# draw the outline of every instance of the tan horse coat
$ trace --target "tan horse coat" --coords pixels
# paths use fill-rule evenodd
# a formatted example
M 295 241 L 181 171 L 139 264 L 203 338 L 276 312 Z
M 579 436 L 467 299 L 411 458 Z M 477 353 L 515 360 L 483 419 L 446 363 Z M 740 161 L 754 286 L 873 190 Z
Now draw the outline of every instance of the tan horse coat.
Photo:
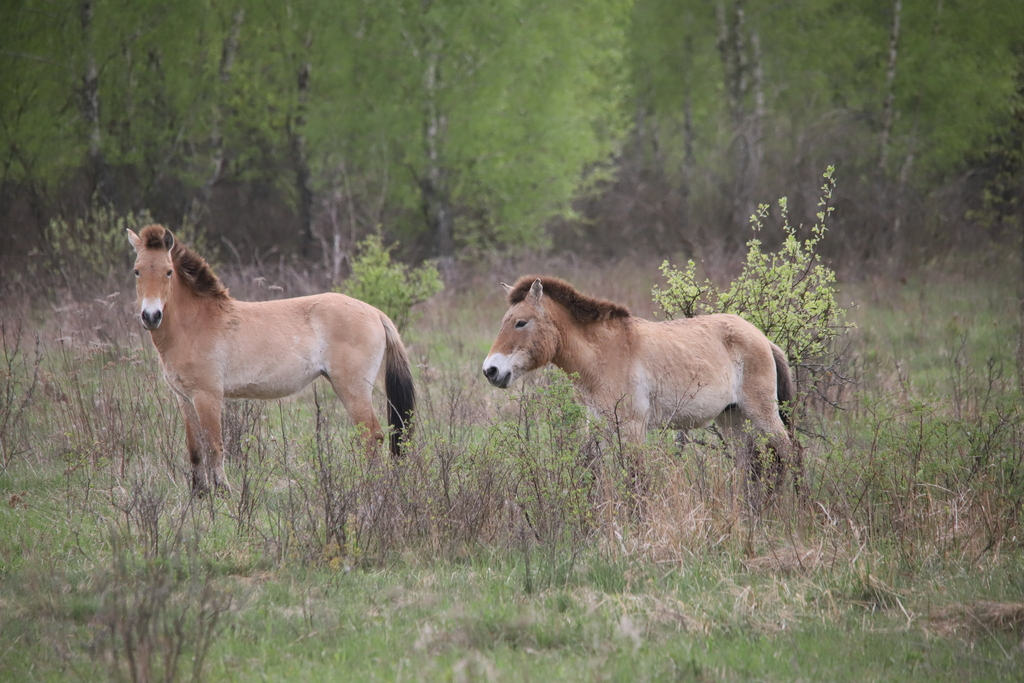
M 175 242 L 169 230 L 157 225 L 144 228 L 139 236 L 129 230 L 128 237 L 137 254 L 135 269 L 140 318 L 158 351 L 164 378 L 177 397 L 185 419 L 187 445 L 193 469 L 193 487 L 200 491 L 208 490 L 207 468 L 215 486 L 230 488 L 223 467 L 221 412 L 223 398 L 276 399 L 296 393 L 321 375 L 327 377 L 355 423 L 364 425 L 370 444 L 382 440 L 383 432 L 370 402 L 376 379 L 383 363 L 389 416 L 393 428 L 391 451 L 398 456 L 402 432 L 408 424 L 415 400 L 408 358 L 392 320 L 373 306 L 341 294 L 332 293 L 266 302 L 244 302 L 233 299 L 200 256 Z
M 779 458 L 787 458 L 792 444 L 779 410 L 779 400 L 788 401 L 794 392 L 784 353 L 753 325 L 738 316 L 723 314 L 655 323 L 632 315 L 622 306 L 582 295 L 569 284 L 556 278 L 527 276 L 508 289 L 510 305 L 496 339 L 483 365 L 484 376 L 495 386 L 505 388 L 526 373 L 550 363 L 571 374 L 584 402 L 629 443 L 643 443 L 649 425 L 684 430 L 710 425 L 714 421 L 733 434 L 746 420 L 765 436 Z

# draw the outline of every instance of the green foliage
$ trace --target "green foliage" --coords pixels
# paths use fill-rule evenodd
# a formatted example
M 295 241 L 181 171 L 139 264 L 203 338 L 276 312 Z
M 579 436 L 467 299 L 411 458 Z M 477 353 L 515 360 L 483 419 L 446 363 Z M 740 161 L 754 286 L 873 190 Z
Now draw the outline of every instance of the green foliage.
M 444 177 L 441 185 L 456 213 L 458 238 L 475 246 L 542 241 L 538 227 L 550 215 L 567 212 L 595 166 L 610 157 L 627 128 L 621 65 L 629 3 L 621 0 L 594 0 L 564 6 L 531 0 L 503 3 L 423 3 L 418 0 L 390 0 L 374 3 L 297 2 L 285 5 L 247 0 L 223 5 L 189 0 L 171 6 L 145 0 L 127 5 L 100 0 L 92 3 L 90 29 L 83 32 L 77 3 L 56 2 L 52 12 L 37 12 L 30 3 L 5 3 L 0 10 L 0 70 L 0 163 L 4 180 L 56 185 L 81 166 L 95 134 L 103 163 L 130 171 L 145 195 L 172 178 L 195 190 L 217 169 L 221 180 L 270 182 L 287 193 L 295 192 L 291 176 L 294 135 L 307 138 L 315 189 L 333 190 L 341 166 L 352 170 L 353 184 L 374 205 L 383 197 L 408 235 L 423 233 L 421 182 L 433 164 Z M 90 59 L 98 65 L 99 126 L 85 120 L 80 106 L 83 74 Z M 427 150 L 424 138 L 430 110 L 436 113 L 434 153 Z M 297 75 L 309 64 L 308 98 L 300 96 Z M 236 30 L 235 50 L 224 49 Z
M 850 145 L 852 162 L 869 168 L 878 163 L 878 132 L 885 100 L 889 42 L 894 2 L 798 0 L 781 5 L 761 0 L 721 2 L 638 0 L 633 7 L 626 57 L 631 74 L 630 83 L 647 126 L 656 133 L 660 155 L 669 174 L 677 172 L 685 147 L 684 108 L 690 106 L 696 158 L 701 168 L 718 168 L 740 131 L 728 125 L 716 9 L 728 12 L 740 5 L 744 11 L 744 42 L 751 47 L 752 35 L 758 35 L 761 51 L 749 50 L 747 76 L 760 68 L 769 95 L 765 115 L 779 132 L 768 150 L 792 153 L 790 146 L 822 132 L 839 136 L 827 151 L 833 160 L 839 145 Z M 934 180 L 956 170 L 966 156 L 983 144 L 1013 87 L 1013 53 L 1024 25 L 1024 5 L 1014 0 L 994 0 L 981 8 L 968 3 L 903 0 L 900 37 L 893 90 L 895 117 L 892 133 L 889 174 L 896 175 L 910 158 L 912 179 Z M 949 107 L 947 101 L 970 102 L 967 106 Z
M 126 230 L 130 229 L 137 232 L 154 221 L 148 211 L 120 213 L 110 206 L 94 202 L 87 217 L 69 220 L 59 217 L 51 220 L 45 228 L 46 252 L 42 255 L 46 273 L 53 278 L 55 287 L 69 290 L 75 296 L 92 296 L 97 288 L 109 288 L 116 281 L 125 279 L 135 254 L 128 242 Z M 217 250 L 195 226 L 186 224 L 175 232 L 175 239 L 193 246 L 211 262 L 215 262 Z
M 312 104 L 309 127 L 311 147 L 323 151 L 315 161 L 324 179 L 342 163 L 375 179 L 394 207 L 402 210 L 404 230 L 421 234 L 425 180 L 454 213 L 456 243 L 477 251 L 496 246 L 534 246 L 544 243 L 540 228 L 549 217 L 571 211 L 570 203 L 586 186 L 587 173 L 611 156 L 628 127 L 624 112 L 625 85 L 621 74 L 628 3 L 617 0 L 588 0 L 582 3 L 554 4 L 540 1 L 423 3 L 418 0 L 390 0 L 335 9 L 331 21 L 341 30 L 337 40 L 317 41 L 324 67 L 316 73 L 318 92 L 333 95 Z
M 514 499 L 523 512 L 529 535 L 541 543 L 548 555 L 549 568 L 557 572 L 559 568 L 550 564 L 562 550 L 576 551 L 593 531 L 594 512 L 591 500 L 595 482 L 594 471 L 586 460 L 586 454 L 591 446 L 591 432 L 587 412 L 578 402 L 571 378 L 561 371 L 551 369 L 544 372 L 539 383 L 525 387 L 514 399 L 518 410 L 516 421 L 499 424 L 492 439 L 513 462 Z M 558 576 L 548 575 L 547 579 L 558 581 Z
M 578 3 L 387 0 L 373 3 L 239 2 L 91 2 L 91 28 L 83 30 L 81 4 L 62 0 L 40 12 L 33 2 L 7 2 L 0 9 L 0 166 L 3 182 L 48 192 L 83 171 L 93 142 L 116 190 L 130 186 L 132 205 L 156 207 L 171 187 L 187 196 L 210 181 L 268 184 L 295 200 L 293 142 L 306 139 L 313 190 L 325 195 L 339 189 L 364 213 L 356 220 L 372 226 L 386 210 L 400 234 L 423 235 L 424 182 L 437 170 L 437 187 L 453 216 L 456 245 L 478 251 L 511 246 L 544 246 L 546 220 L 572 214 L 573 200 L 592 190 L 634 126 L 653 135 L 658 163 L 676 176 L 689 144 L 701 173 L 693 175 L 695 206 L 702 189 L 711 192 L 737 138 L 736 126 L 728 124 L 715 8 L 737 3 L 588 0 Z M 780 7 L 762 0 L 745 0 L 745 46 L 758 36 L 759 51 L 745 75 L 763 74 L 765 162 L 790 157 L 796 144 L 831 149 L 838 138 L 856 149 L 850 163 L 869 168 L 876 162 L 878 125 L 884 101 L 891 3 L 799 0 Z M 969 4 L 906 0 L 894 89 L 894 112 L 889 175 L 906 168 L 911 180 L 946 177 L 988 136 L 1013 87 L 1013 45 L 1024 28 L 1024 5 L 1013 0 L 992 0 L 979 9 Z M 89 63 L 97 65 L 98 123 L 83 115 L 83 80 Z M 310 65 L 308 91 L 299 92 L 297 75 Z M 236 31 L 236 50 L 224 50 Z
M 135 255 L 128 243 L 126 229 L 137 231 L 153 222 L 148 213 L 121 215 L 111 207 L 94 204 L 88 217 L 69 220 L 58 218 L 51 220 L 45 229 L 47 252 L 44 256 L 47 272 L 60 278 L 60 285 L 75 293 L 101 283 L 107 284 L 115 278 L 125 274 Z
M 375 306 L 386 313 L 400 330 L 404 329 L 410 321 L 412 307 L 426 300 L 443 289 L 443 282 L 435 265 L 431 261 L 413 269 L 391 261 L 391 248 L 385 246 L 379 234 L 371 234 L 358 244 L 358 255 L 352 261 L 352 275 L 342 286 L 342 291 L 350 296 Z
M 986 224 L 1018 229 L 1024 240 L 1024 50 L 1017 57 L 1016 91 L 1010 102 L 1003 127 L 992 138 L 982 153 L 982 161 L 989 169 L 990 177 L 983 191 L 981 209 L 968 215 Z
M 748 251 L 742 273 L 723 291 L 706 279 L 700 280 L 696 272 L 696 265 L 691 259 L 684 270 L 672 267 L 667 260 L 660 266 L 667 283 L 666 289 L 653 288 L 654 300 L 668 317 L 716 313 L 734 313 L 742 316 L 754 324 L 785 352 L 791 363 L 800 364 L 829 360 L 837 336 L 845 329 L 845 310 L 836 302 L 835 272 L 821 261 L 816 249 L 826 233 L 826 220 L 833 210 L 829 203 L 835 186 L 834 169 L 830 166 L 825 172 L 816 223 L 810 229 L 810 236 L 802 241 L 797 235 L 798 228 L 789 224 L 786 197 L 780 198 L 779 205 L 785 239 L 779 251 L 771 254 L 762 251 L 760 240 L 755 237 L 747 242 Z M 751 221 L 754 232 L 760 232 L 769 213 L 769 206 L 761 204 Z

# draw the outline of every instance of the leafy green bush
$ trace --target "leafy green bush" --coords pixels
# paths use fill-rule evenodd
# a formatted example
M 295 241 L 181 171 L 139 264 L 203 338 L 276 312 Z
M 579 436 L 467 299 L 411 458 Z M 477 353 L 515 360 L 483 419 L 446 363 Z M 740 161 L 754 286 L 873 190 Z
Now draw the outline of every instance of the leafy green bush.
M 43 256 L 46 271 L 54 280 L 52 286 L 82 293 L 83 297 L 92 296 L 96 293 L 89 291 L 99 287 L 110 287 L 130 281 L 129 270 L 135 256 L 126 238 L 126 229 L 137 231 L 155 221 L 147 210 L 122 214 L 111 206 L 93 203 L 87 216 L 70 220 L 60 217 L 52 219 L 45 228 L 46 251 Z M 185 225 L 175 230 L 175 239 L 194 247 L 210 261 L 216 261 L 216 250 L 193 225 Z
M 779 201 L 782 224 L 786 237 L 779 252 L 771 253 L 762 252 L 760 240 L 755 237 L 747 242 L 748 251 L 742 274 L 721 292 L 708 280 L 698 281 L 695 264 L 691 259 L 684 270 L 675 269 L 665 260 L 660 269 L 668 284 L 667 289 L 653 288 L 653 299 L 670 319 L 681 314 L 686 317 L 714 313 L 736 313 L 751 321 L 786 352 L 787 357 L 795 364 L 827 356 L 837 335 L 846 329 L 845 310 L 836 301 L 835 272 L 823 263 L 816 249 L 826 233 L 826 219 L 834 208 L 828 205 L 835 187 L 834 170 L 830 165 L 824 174 L 825 182 L 819 202 L 818 222 L 810 228 L 811 236 L 803 241 L 797 237 L 797 228 L 789 224 L 787 200 L 784 196 Z M 761 232 L 770 207 L 762 203 L 750 221 L 755 232 Z
M 810 229 L 810 236 L 802 240 L 797 236 L 798 228 L 789 223 L 787 198 L 779 199 L 782 228 L 786 236 L 780 250 L 771 254 L 762 250 L 760 240 L 755 237 L 747 242 L 748 251 L 742 273 L 724 290 L 719 290 L 709 279 L 698 279 L 695 262 L 691 259 L 682 271 L 665 261 L 660 269 L 667 282 L 667 289 L 653 288 L 653 298 L 668 318 L 716 313 L 732 313 L 741 315 L 759 328 L 784 351 L 791 364 L 806 371 L 814 383 L 823 377 L 835 382 L 840 355 L 836 348 L 837 337 L 847 328 L 845 309 L 836 301 L 835 272 L 822 262 L 816 250 L 826 232 L 826 220 L 834 208 L 829 205 L 835 185 L 834 168 L 830 165 L 825 172 L 816 223 Z M 762 204 L 751 218 L 752 229 L 760 233 L 769 214 L 769 205 Z M 805 383 L 798 376 L 798 386 Z
M 341 290 L 348 295 L 377 307 L 388 315 L 399 329 L 403 331 L 410 319 L 412 306 L 425 300 L 443 289 L 443 283 L 435 264 L 428 262 L 417 268 L 410 268 L 402 264 L 392 263 L 390 249 L 383 244 L 380 235 L 372 234 L 358 244 L 358 255 L 352 260 L 352 275 L 344 284 Z
M 512 468 L 507 491 L 525 521 L 523 532 L 540 546 L 548 570 L 554 574 L 529 578 L 528 581 L 559 582 L 558 576 L 572 567 L 559 566 L 555 559 L 565 551 L 574 558 L 590 539 L 596 522 L 594 504 L 596 467 L 588 454 L 592 438 L 590 420 L 586 410 L 577 400 L 571 377 L 560 371 L 549 368 L 543 372 L 536 383 L 528 383 L 513 400 L 518 408 L 515 419 L 495 425 L 488 439 Z M 524 559 L 529 563 L 528 551 L 524 549 Z
M 52 219 L 45 228 L 46 251 L 44 258 L 46 271 L 56 279 L 55 286 L 76 292 L 106 282 L 129 268 L 131 251 L 126 238 L 126 229 L 138 230 L 153 221 L 147 212 L 119 214 L 109 206 L 93 205 L 87 217 L 69 220 L 60 217 Z

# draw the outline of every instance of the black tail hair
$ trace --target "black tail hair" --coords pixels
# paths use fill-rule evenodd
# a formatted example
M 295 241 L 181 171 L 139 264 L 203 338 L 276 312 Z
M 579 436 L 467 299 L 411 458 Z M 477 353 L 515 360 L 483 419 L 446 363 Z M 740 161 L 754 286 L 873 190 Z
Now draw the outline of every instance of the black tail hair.
M 387 402 L 388 423 L 391 427 L 390 440 L 390 452 L 394 458 L 403 456 L 402 446 L 412 426 L 412 418 L 415 407 L 415 390 L 412 378 L 410 362 L 397 330 L 391 320 L 382 314 L 381 318 L 385 329 L 386 339 L 385 362 L 385 390 Z
M 780 347 L 772 343 L 772 351 L 775 362 L 777 377 L 777 396 L 780 407 L 780 416 L 787 429 L 790 425 L 789 411 L 793 406 L 789 405 L 794 396 L 795 390 L 794 384 L 790 375 L 788 359 Z M 782 408 L 786 404 L 786 409 Z

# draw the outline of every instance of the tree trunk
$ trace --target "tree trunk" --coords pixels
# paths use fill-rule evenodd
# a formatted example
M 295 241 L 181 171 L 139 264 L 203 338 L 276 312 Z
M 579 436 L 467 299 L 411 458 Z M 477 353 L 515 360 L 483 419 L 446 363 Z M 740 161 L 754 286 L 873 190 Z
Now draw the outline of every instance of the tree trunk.
M 1019 320 L 1017 348 L 1017 360 L 1018 384 L 1020 391 L 1024 394 L 1024 206 L 1018 205 L 1017 210 L 1017 218 L 1019 237 L 1020 262 Z M 1024 201 L 1024 173 L 1022 173 L 1020 199 Z
M 754 30 L 751 35 L 751 43 L 753 60 L 752 75 L 753 73 L 754 106 L 749 125 L 750 138 L 748 146 L 750 155 L 749 166 L 749 184 L 752 191 L 759 186 L 762 167 L 764 158 L 763 143 L 763 127 L 766 116 L 766 105 L 764 89 L 764 77 L 763 64 L 759 34 Z M 751 204 L 750 210 L 752 214 L 755 207 Z
M 434 241 L 434 254 L 440 258 L 442 271 L 450 271 L 454 263 L 454 223 L 450 193 L 447 186 L 447 174 L 441 158 L 441 150 L 446 132 L 447 119 L 439 110 L 438 104 L 439 76 L 439 49 L 432 49 L 429 55 L 424 82 L 426 93 L 426 105 L 424 127 L 424 141 L 427 163 L 424 174 L 419 181 L 425 218 Z
M 691 221 L 690 210 L 690 197 L 695 165 L 694 142 L 694 132 L 692 112 L 692 89 L 691 76 L 693 69 L 693 46 L 692 35 L 687 35 L 684 44 L 684 60 L 683 71 L 685 80 L 684 85 L 684 118 L 683 122 L 684 136 L 684 151 L 682 167 L 682 211 L 685 223 L 684 228 L 687 234 L 690 230 Z
M 212 120 L 210 137 L 211 155 L 211 170 L 203 184 L 192 198 L 186 217 L 186 222 L 192 225 L 198 224 L 207 209 L 213 188 L 222 176 L 224 164 L 224 144 L 220 127 L 222 118 L 222 112 L 219 100 L 215 100 L 212 111 Z M 241 28 L 245 13 L 244 9 L 240 9 L 235 13 L 232 26 L 224 40 L 219 70 L 219 79 L 222 86 L 226 86 L 230 81 L 232 67 L 238 47 Z
M 751 48 L 747 47 L 745 17 L 742 0 L 736 0 L 731 11 L 727 11 L 721 0 L 716 7 L 719 29 L 718 47 L 723 64 L 727 103 L 733 128 L 732 152 L 733 178 L 731 191 L 732 199 L 729 224 L 735 230 L 741 230 L 755 210 L 754 200 L 761 163 L 761 129 L 764 112 L 763 73 L 760 56 L 760 45 L 756 32 L 751 35 Z M 754 105 L 752 111 L 748 105 L 750 91 L 754 89 Z M 748 54 L 752 48 L 753 56 Z
M 897 71 L 898 48 L 899 44 L 902 0 L 894 0 L 893 7 L 893 16 L 889 44 L 888 65 L 886 75 L 886 96 L 883 104 L 882 121 L 882 128 L 880 138 L 880 152 L 878 168 L 881 173 L 885 173 L 888 161 L 891 132 L 894 119 L 894 83 Z
M 80 0 L 80 22 L 85 61 L 81 92 L 82 119 L 85 125 L 88 137 L 87 158 L 95 197 L 101 201 L 105 200 L 107 192 L 101 144 L 100 111 L 100 104 L 98 84 L 98 72 L 93 42 L 94 34 L 93 24 L 95 8 L 92 0 Z
M 724 88 L 727 100 L 727 106 L 734 125 L 741 119 L 742 94 L 740 90 L 740 79 L 738 57 L 735 50 L 734 27 L 730 16 L 727 12 L 723 1 L 719 0 L 716 5 L 716 14 L 719 30 L 717 45 L 723 65 L 724 75 Z
M 304 135 L 305 119 L 309 95 L 309 82 L 311 75 L 311 64 L 306 60 L 297 71 L 297 84 L 298 102 L 295 114 L 289 127 L 290 142 L 293 162 L 296 175 L 296 185 L 298 200 L 298 214 L 302 244 L 302 253 L 305 258 L 313 258 L 318 245 L 312 231 L 314 197 L 311 185 L 311 173 L 306 152 L 306 143 Z M 306 47 L 307 57 L 312 41 L 312 34 L 307 36 Z

